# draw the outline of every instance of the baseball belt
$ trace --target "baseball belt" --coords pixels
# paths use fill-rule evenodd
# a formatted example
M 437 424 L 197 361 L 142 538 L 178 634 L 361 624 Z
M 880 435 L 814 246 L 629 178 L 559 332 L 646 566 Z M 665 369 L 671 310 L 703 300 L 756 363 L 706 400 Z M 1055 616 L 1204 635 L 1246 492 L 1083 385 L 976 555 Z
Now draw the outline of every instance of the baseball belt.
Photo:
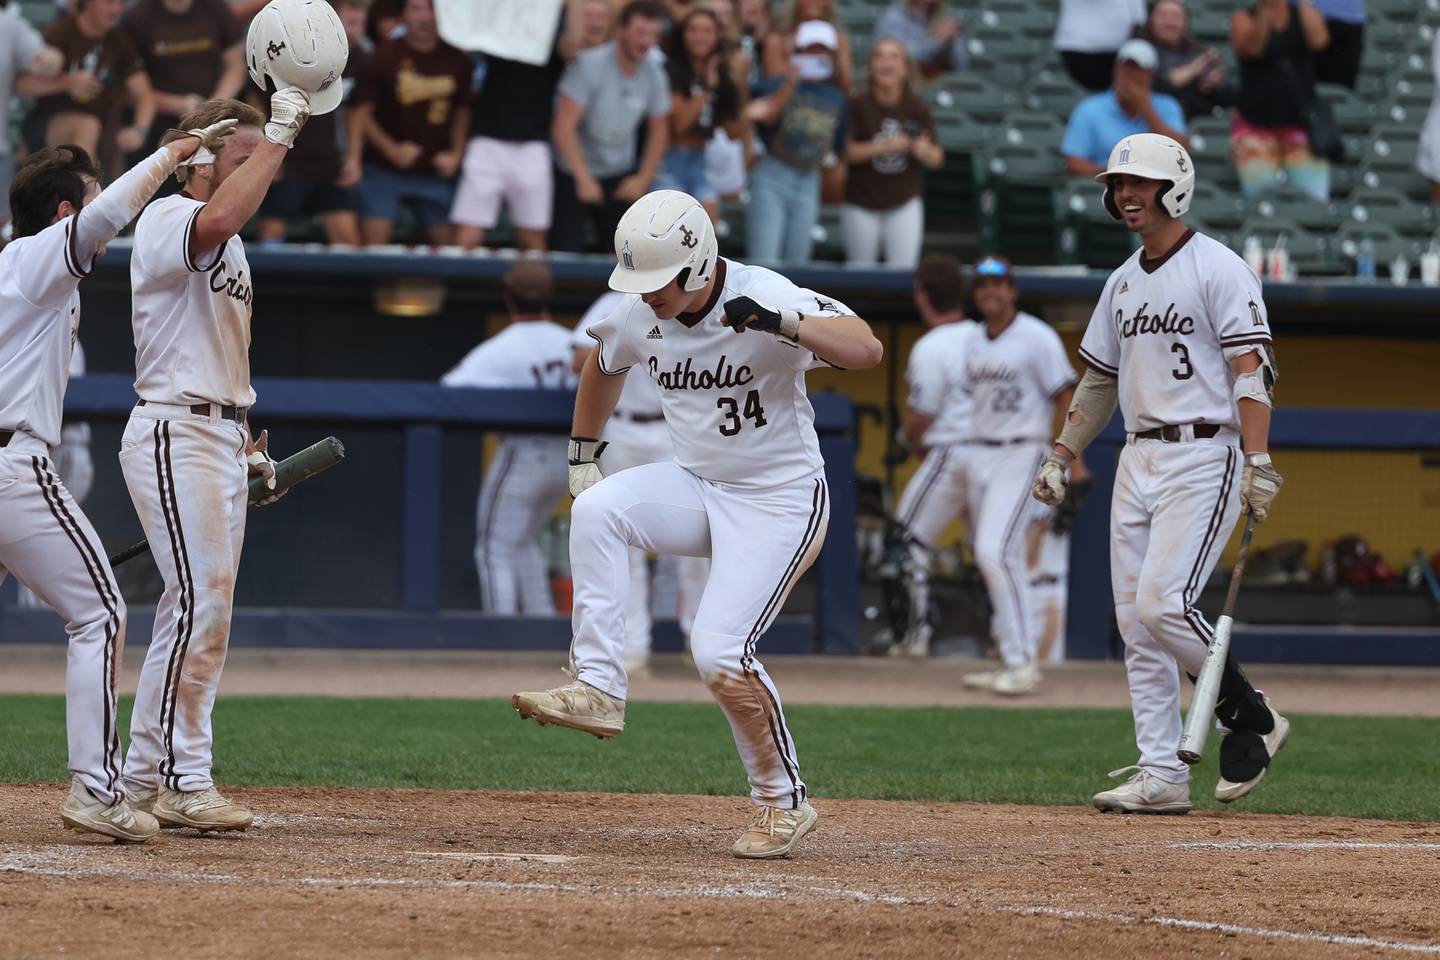
M 1167 425 L 1135 433 L 1134 438 L 1139 439 L 1157 439 L 1166 442 L 1180 442 L 1183 438 L 1183 427 L 1175 425 Z M 1215 437 L 1222 429 L 1219 425 L 1207 424 L 1196 424 L 1193 428 L 1193 436 L 1198 439 L 1207 439 Z
M 241 424 L 246 423 L 248 408 L 228 405 L 205 403 L 198 403 L 189 406 L 189 410 L 192 414 L 208 417 L 212 415 L 212 408 L 217 410 L 219 418 Z M 137 401 L 137 406 L 147 406 L 147 400 L 141 399 Z

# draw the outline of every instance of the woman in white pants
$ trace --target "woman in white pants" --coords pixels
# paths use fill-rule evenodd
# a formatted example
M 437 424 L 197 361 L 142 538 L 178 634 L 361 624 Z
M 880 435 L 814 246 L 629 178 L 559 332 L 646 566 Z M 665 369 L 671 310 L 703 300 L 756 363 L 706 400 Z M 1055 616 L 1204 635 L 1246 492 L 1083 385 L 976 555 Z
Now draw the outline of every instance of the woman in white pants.
M 944 152 L 934 141 L 933 119 L 927 107 L 913 90 L 911 61 L 904 45 L 893 37 L 877 41 L 870 57 L 867 91 L 850 99 L 846 159 L 849 165 L 842 219 L 848 264 L 877 265 L 882 256 L 887 266 L 910 269 L 918 265 L 924 232 L 921 166 L 934 170 L 943 164 Z

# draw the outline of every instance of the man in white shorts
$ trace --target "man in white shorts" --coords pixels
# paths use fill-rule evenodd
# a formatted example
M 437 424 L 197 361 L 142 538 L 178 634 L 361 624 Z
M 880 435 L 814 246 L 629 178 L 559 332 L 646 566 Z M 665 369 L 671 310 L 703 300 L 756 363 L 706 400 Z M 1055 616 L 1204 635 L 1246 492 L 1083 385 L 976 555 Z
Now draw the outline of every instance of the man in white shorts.
M 61 817 L 68 827 L 131 842 L 143 842 L 159 830 L 154 817 L 130 805 L 122 777 L 115 683 L 123 653 L 127 611 L 99 537 L 60 476 L 51 455 L 62 439 L 62 408 L 80 321 L 79 285 L 104 247 L 136 215 L 175 168 L 205 143 L 216 149 L 229 129 L 222 125 L 172 140 L 100 193 L 98 170 L 84 150 L 69 145 L 33 152 L 17 173 L 12 194 L 16 238 L 0 252 L 0 582 L 10 573 L 67 620 L 66 716 L 71 784 Z
M 538 532 L 566 491 L 566 477 L 557 464 L 565 449 L 565 437 L 552 434 L 508 434 L 501 440 L 483 480 L 477 505 L 475 558 L 485 612 L 502 615 L 554 615 L 555 609 L 546 562 L 537 540 Z M 517 261 L 504 277 L 504 294 L 512 321 L 502 330 L 476 346 L 440 382 L 446 387 L 571 390 L 575 384 L 570 358 L 570 330 L 550 319 L 553 281 L 549 267 L 541 260 Z
M 1275 367 L 1272 342 L 1259 279 L 1233 251 L 1182 223 L 1195 187 L 1194 164 L 1182 145 L 1159 134 L 1138 134 L 1119 141 L 1097 180 L 1105 184 L 1103 203 L 1110 214 L 1140 236 L 1142 247 L 1109 277 L 1083 339 L 1079 354 L 1088 367 L 1051 454 L 1033 481 L 1034 497 L 1053 506 L 1065 496 L 1067 466 L 1102 430 L 1119 404 L 1128 437 L 1119 457 L 1111 511 L 1111 579 L 1132 702 L 1139 762 L 1111 773 L 1113 777 L 1136 771 L 1123 784 L 1095 795 L 1092 803 L 1102 811 L 1165 814 L 1188 813 L 1190 768 L 1177 757 L 1182 732 L 1180 670 L 1199 676 L 1214 632 L 1195 604 L 1242 509 L 1257 523 L 1265 520 L 1282 481 L 1267 451 Z M 1289 733 L 1290 724 L 1247 679 L 1232 654 L 1224 667 L 1215 714 L 1224 726 L 1216 799 L 1230 803 L 1258 785 Z
M 252 107 L 234 100 L 208 100 L 181 121 L 186 130 L 236 120 L 235 132 L 218 150 L 198 152 L 176 172 L 184 189 L 149 205 L 137 221 L 130 267 L 138 401 L 123 433 L 120 460 L 125 481 L 165 585 L 136 695 L 123 777 L 135 802 L 163 824 L 205 830 L 246 830 L 253 817 L 213 787 L 211 714 L 228 646 L 234 592 L 245 528 L 250 473 L 274 486 L 274 465 L 266 453 L 266 434 L 252 441 L 247 415 L 256 398 L 250 383 L 249 349 L 254 282 L 238 231 L 254 216 L 310 110 L 306 92 L 289 86 L 272 94 L 270 122 Z
M 698 200 L 677 191 L 657 191 L 639 199 L 622 217 L 614 242 L 618 261 L 610 286 L 631 294 L 620 308 L 589 330 L 598 343 L 581 377 L 570 449 L 572 494 L 571 558 L 575 587 L 571 659 L 574 682 L 553 690 L 515 694 L 520 715 L 609 738 L 623 731 L 627 685 L 623 659 L 630 547 L 683 556 L 711 556 L 712 567 L 690 640 L 696 666 L 728 720 L 750 783 L 756 817 L 731 849 L 738 858 L 783 858 L 817 823 L 776 687 L 757 658 L 756 645 L 819 550 L 828 521 L 828 490 L 804 380 L 805 370 L 828 363 L 845 369 L 877 365 L 884 350 L 865 322 L 836 300 L 802 288 L 769 270 L 719 258 L 712 223 Z M 676 457 L 601 477 L 598 438 L 624 387 L 621 374 L 639 364 L 659 389 Z

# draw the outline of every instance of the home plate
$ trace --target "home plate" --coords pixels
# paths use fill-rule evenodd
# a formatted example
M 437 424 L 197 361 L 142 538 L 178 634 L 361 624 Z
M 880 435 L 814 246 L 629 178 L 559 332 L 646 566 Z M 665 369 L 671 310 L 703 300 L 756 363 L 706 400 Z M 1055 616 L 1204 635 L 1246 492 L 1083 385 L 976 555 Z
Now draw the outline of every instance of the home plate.
M 442 859 L 465 860 L 481 860 L 527 862 L 556 863 L 573 862 L 581 857 L 555 854 L 492 852 L 444 852 L 410 851 L 411 856 Z

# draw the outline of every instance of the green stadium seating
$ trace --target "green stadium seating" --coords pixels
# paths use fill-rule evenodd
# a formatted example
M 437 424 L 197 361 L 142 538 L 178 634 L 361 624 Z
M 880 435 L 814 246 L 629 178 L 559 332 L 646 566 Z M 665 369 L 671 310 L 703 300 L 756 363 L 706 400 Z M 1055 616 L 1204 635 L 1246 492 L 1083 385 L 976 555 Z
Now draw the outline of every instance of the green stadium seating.
M 1381 107 L 1375 102 L 1362 97 L 1345 87 L 1328 84 L 1318 84 L 1317 93 L 1332 106 L 1337 123 L 1344 133 L 1367 133 L 1382 116 Z
M 838 206 L 822 206 L 819 222 L 812 228 L 813 248 L 811 260 L 822 261 L 843 262 L 845 258 L 845 250 L 841 220 L 841 212 Z
M 1333 249 L 1328 236 L 1308 231 L 1295 221 L 1280 217 L 1268 218 L 1256 218 L 1246 221 L 1231 238 L 1232 248 L 1242 247 L 1250 236 L 1259 236 L 1266 251 L 1277 245 L 1280 237 L 1284 236 L 1285 246 L 1294 270 L 1300 274 L 1317 274 L 1336 273 L 1343 269 L 1342 259 Z
M 1001 134 L 1007 144 L 1026 144 L 1058 152 L 1065 130 L 1065 124 L 1050 112 L 1039 112 L 1017 111 L 1006 115 L 1001 124 Z
M 925 97 L 938 117 L 941 112 L 957 111 L 965 113 L 982 123 L 998 123 L 1006 113 L 1018 106 L 1020 97 L 1012 91 L 1006 90 L 984 77 L 974 72 L 948 74 L 939 79 Z
M 1087 178 L 1071 178 L 1054 193 L 1054 218 L 1057 225 L 1055 260 L 1061 264 L 1081 264 L 1098 269 L 1114 269 L 1136 249 L 1137 237 L 1112 218 L 1102 207 L 1100 186 Z
M 1436 233 L 1437 221 L 1434 204 L 1413 202 L 1403 194 L 1395 190 L 1362 188 L 1351 195 L 1345 205 L 1345 217 L 1348 223 L 1364 228 L 1378 225 L 1392 229 L 1401 236 L 1427 239 Z
M 1345 222 L 1345 212 L 1341 204 L 1333 202 L 1321 202 L 1290 185 L 1267 191 L 1246 205 L 1252 215 L 1251 220 L 1275 220 L 1293 222 L 1305 230 L 1322 234 L 1334 234 Z
M 1342 230 L 1333 244 L 1335 254 L 1341 264 L 1340 273 L 1353 274 L 1360 244 L 1364 237 L 1369 236 L 1375 249 L 1377 275 L 1387 276 L 1389 263 L 1397 256 L 1405 256 L 1414 262 L 1420 252 L 1421 244 L 1403 237 L 1386 226 L 1350 226 Z
M 1414 167 L 1419 138 L 1419 127 L 1387 125 L 1376 126 L 1364 149 L 1363 162 L 1365 169 L 1363 180 L 1365 187 L 1398 190 L 1417 200 L 1428 200 L 1431 185 Z
M 1068 116 L 1077 104 L 1086 96 L 1087 92 L 1067 76 L 1048 74 L 1037 78 L 1025 87 L 1022 97 L 1022 102 L 1026 110 L 1033 112 L 1046 112 L 1061 116 Z
M 977 153 L 973 159 L 979 239 L 982 253 L 1003 253 L 1019 262 L 1044 262 L 1054 255 L 1056 227 L 1051 193 L 1061 182 L 1063 169 L 1058 153 L 1051 149 L 1024 144 L 1004 143 Z

